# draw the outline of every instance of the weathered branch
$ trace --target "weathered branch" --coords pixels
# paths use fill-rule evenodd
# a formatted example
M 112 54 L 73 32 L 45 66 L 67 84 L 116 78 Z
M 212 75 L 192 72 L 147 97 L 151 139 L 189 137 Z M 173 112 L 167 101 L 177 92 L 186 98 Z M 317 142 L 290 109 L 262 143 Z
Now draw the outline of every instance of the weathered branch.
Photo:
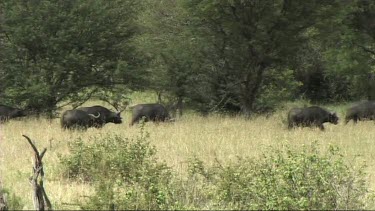
M 121 105 L 117 102 L 112 102 L 104 97 L 100 97 L 99 99 L 107 103 L 113 107 L 113 109 L 114 107 L 116 111 L 121 112 L 125 110 L 126 110 L 127 106 L 128 108 L 128 104 L 127 102 L 123 105 Z M 130 98 L 125 98 L 128 99 Z
M 229 97 L 228 99 L 229 92 L 226 92 L 221 99 L 217 104 L 210 108 L 210 112 L 214 111 L 217 108 L 222 105 L 225 105 L 230 99 Z M 231 84 L 231 85 L 226 87 L 226 90 L 231 89 L 237 86 L 242 84 L 246 84 L 248 82 L 245 80 L 241 80 L 239 81 L 235 82 L 237 83 Z M 226 100 L 225 102 L 223 101 Z
M 50 201 L 48 198 L 43 186 L 44 173 L 43 168 L 42 158 L 43 158 L 47 150 L 45 147 L 41 153 L 40 153 L 34 144 L 28 136 L 25 135 L 21 135 L 26 138 L 28 142 L 31 146 L 35 154 L 35 160 L 33 168 L 33 175 L 30 179 L 30 183 L 32 184 L 34 192 L 33 198 L 34 206 L 36 210 L 52 210 L 52 206 Z
M 33 150 L 36 154 L 37 155 L 39 156 L 39 153 L 37 149 L 34 144 L 33 144 L 31 140 L 28 136 L 24 135 L 21 136 L 25 137 L 33 149 Z
M 357 43 L 358 48 L 359 47 L 366 52 L 371 54 L 374 55 L 375 55 L 375 51 L 365 47 L 361 45 L 359 45 Z
M 91 90 L 86 97 L 77 104 L 73 106 L 73 110 L 74 109 L 80 106 L 90 99 L 93 95 L 98 89 L 94 88 L 96 89 Z M 68 101 L 70 102 L 61 105 L 57 107 L 57 109 L 62 108 L 71 104 L 73 104 L 73 102 L 72 101 Z M 57 102 L 59 102 L 65 99 L 69 94 L 68 93 L 64 95 L 57 99 Z M 79 88 L 81 89 L 76 90 L 76 92 L 80 92 L 84 87 Z

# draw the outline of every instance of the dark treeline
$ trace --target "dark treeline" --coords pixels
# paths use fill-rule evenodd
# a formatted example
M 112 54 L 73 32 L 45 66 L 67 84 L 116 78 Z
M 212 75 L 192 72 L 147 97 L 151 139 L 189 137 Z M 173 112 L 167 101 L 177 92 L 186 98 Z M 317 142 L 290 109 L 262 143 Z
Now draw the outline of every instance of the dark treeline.
M 324 103 L 348 101 L 363 99 L 375 99 L 375 1 L 355 0 L 350 1 L 332 0 L 299 1 L 295 0 L 155 0 L 93 0 L 87 1 L 65 0 L 37 0 L 25 1 L 1 0 L 0 5 L 0 103 L 51 114 L 60 107 L 68 104 L 77 105 L 93 97 L 116 103 L 126 98 L 134 90 L 152 90 L 179 108 L 186 106 L 204 113 L 216 111 L 223 112 L 240 112 L 247 115 L 271 110 L 281 102 L 303 98 L 315 103 Z

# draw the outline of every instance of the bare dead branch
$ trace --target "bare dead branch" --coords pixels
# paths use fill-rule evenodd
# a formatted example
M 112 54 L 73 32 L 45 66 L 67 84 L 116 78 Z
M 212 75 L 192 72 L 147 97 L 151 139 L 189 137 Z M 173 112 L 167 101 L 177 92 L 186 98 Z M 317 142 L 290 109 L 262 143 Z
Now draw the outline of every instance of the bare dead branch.
M 40 152 L 40 161 L 42 159 L 44 155 L 47 150 L 45 147 L 42 152 L 41 154 Z
M 37 149 L 34 144 L 33 144 L 31 140 L 28 136 L 24 135 L 21 136 L 25 137 L 33 149 L 36 154 L 39 155 L 39 153 Z
M 47 150 L 45 147 L 41 153 L 40 153 L 32 141 L 28 136 L 24 135 L 21 135 L 26 138 L 28 142 L 31 146 L 33 150 L 35 155 L 35 159 L 33 169 L 33 175 L 30 179 L 30 183 L 33 187 L 34 195 L 33 193 L 33 198 L 34 206 L 35 210 L 52 210 L 52 206 L 50 201 L 48 198 L 43 186 L 44 173 L 43 168 L 42 158 L 43 158 Z

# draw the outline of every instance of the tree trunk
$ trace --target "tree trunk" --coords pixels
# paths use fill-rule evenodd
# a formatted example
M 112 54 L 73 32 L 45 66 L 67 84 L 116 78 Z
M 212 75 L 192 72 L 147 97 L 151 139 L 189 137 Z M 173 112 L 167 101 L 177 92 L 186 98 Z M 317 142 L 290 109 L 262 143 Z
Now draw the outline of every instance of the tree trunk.
M 46 105 L 46 110 L 47 118 L 51 120 L 52 118 L 53 120 L 55 109 L 56 111 L 56 104 L 57 106 L 56 98 L 52 96 L 50 96 L 47 100 L 46 104 L 45 107 Z
M 255 67 L 255 71 L 251 71 L 247 73 L 246 78 L 244 82 L 243 87 L 241 90 L 242 100 L 242 113 L 247 117 L 248 117 L 253 113 L 254 109 L 254 104 L 259 91 L 262 83 L 263 81 L 263 74 L 265 70 L 264 66 L 259 65 Z
M 177 109 L 179 113 L 179 117 L 182 117 L 183 113 L 183 97 L 178 97 L 177 103 L 176 105 L 176 109 Z
M 375 100 L 375 73 L 370 73 L 368 76 L 368 100 L 370 101 Z
M 156 91 L 158 101 L 157 99 L 157 102 L 160 104 L 162 104 L 162 91 Z

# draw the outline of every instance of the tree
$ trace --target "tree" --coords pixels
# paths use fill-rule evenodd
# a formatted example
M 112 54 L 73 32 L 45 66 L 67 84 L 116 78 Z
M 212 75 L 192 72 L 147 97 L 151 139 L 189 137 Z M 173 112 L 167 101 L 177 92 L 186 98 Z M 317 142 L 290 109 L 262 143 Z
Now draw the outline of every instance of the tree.
M 137 1 L 121 0 L 107 1 L 103 0 L 83 1 L 68 0 L 64 1 L 53 0 L 49 1 L 40 0 L 24 1 L 18 1 L 4 0 L 1 5 L 4 20 L 0 36 L 3 57 L 0 61 L 0 71 L 5 72 L 0 79 L 5 93 L 0 97 L 8 102 L 20 104 L 40 112 L 46 111 L 50 113 L 56 109 L 59 103 L 67 102 L 71 99 L 77 100 L 82 91 L 90 95 L 102 87 L 109 88 L 116 84 L 132 85 L 138 77 L 134 72 L 135 68 L 139 61 L 131 41 L 138 31 L 135 19 L 141 3 Z M 135 80 L 129 80 L 132 76 Z
M 375 99 L 375 81 L 372 76 L 374 72 L 374 39 L 375 26 L 372 17 L 375 17 L 373 9 L 375 5 L 372 1 L 357 0 L 353 1 L 337 1 L 335 8 L 331 8 L 331 12 L 336 13 L 333 17 L 321 22 L 317 28 L 321 35 L 316 37 L 324 48 L 322 50 L 328 71 L 326 71 L 326 77 L 334 78 L 333 84 L 339 85 L 345 83 L 350 87 L 345 92 L 350 95 L 347 99 L 356 100 L 366 98 L 371 99 Z
M 371 1 L 357 0 L 354 7 L 356 10 L 351 13 L 349 17 L 349 25 L 353 30 L 356 34 L 359 39 L 355 41 L 355 45 L 360 49 L 366 54 L 366 59 L 365 64 L 368 66 L 366 74 L 363 78 L 367 81 L 366 85 L 365 90 L 368 100 L 375 100 L 375 46 L 375 2 Z
M 162 100 L 168 104 L 174 104 L 174 107 L 179 110 L 180 115 L 182 115 L 182 107 L 184 103 L 189 100 L 189 93 L 197 85 L 196 81 L 199 70 L 198 65 L 202 63 L 204 56 L 195 50 L 200 48 L 199 41 L 193 37 L 189 21 L 190 15 L 182 5 L 182 1 L 170 0 L 156 1 L 148 0 L 146 8 L 140 17 L 144 32 L 142 36 L 138 37 L 138 46 L 143 53 L 148 56 L 149 64 L 150 80 L 149 88 L 156 91 L 159 96 L 159 101 Z
M 209 74 L 216 79 L 216 89 L 219 96 L 215 102 L 231 102 L 232 106 L 237 108 L 247 115 L 253 112 L 256 101 L 260 96 L 266 77 L 273 77 L 266 73 L 272 70 L 278 72 L 288 70 L 288 65 L 295 57 L 298 50 L 308 38 L 305 33 L 307 29 L 313 27 L 317 18 L 325 7 L 331 3 L 324 1 L 317 1 L 303 2 L 283 0 L 269 1 L 250 0 L 246 1 L 236 0 L 232 1 L 226 0 L 214 1 L 195 0 L 185 2 L 194 18 L 194 22 L 201 35 L 206 37 L 207 42 L 211 45 L 207 54 L 213 69 Z

